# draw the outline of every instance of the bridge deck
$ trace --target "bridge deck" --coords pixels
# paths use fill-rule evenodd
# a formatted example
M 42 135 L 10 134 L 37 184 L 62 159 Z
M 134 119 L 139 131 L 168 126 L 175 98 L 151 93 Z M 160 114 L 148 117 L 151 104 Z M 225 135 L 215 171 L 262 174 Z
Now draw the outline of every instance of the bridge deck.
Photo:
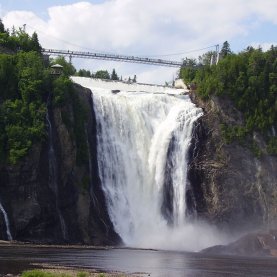
M 174 67 L 182 67 L 184 63 L 177 61 L 166 60 L 160 59 L 156 59 L 144 57 L 122 55 L 109 54 L 99 53 L 83 52 L 79 51 L 61 50 L 49 49 L 43 49 L 41 53 L 54 56 L 67 56 L 71 58 L 74 57 L 88 59 L 92 59 L 109 60 L 125 62 L 136 63 L 148 64 L 161 66 Z

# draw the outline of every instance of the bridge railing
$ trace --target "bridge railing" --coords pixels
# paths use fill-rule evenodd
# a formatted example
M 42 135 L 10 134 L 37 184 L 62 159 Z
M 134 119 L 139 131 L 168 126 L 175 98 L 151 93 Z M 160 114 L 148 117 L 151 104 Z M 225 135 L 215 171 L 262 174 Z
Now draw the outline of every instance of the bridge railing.
M 167 60 L 162 59 L 158 59 L 143 57 L 134 56 L 122 55 L 111 54 L 99 53 L 95 53 L 79 51 L 64 50 L 48 49 L 41 49 L 44 54 L 56 56 L 65 56 L 83 58 L 97 59 L 110 60 L 126 62 L 137 63 L 149 64 L 162 66 L 177 67 L 181 67 L 183 66 L 183 62 Z

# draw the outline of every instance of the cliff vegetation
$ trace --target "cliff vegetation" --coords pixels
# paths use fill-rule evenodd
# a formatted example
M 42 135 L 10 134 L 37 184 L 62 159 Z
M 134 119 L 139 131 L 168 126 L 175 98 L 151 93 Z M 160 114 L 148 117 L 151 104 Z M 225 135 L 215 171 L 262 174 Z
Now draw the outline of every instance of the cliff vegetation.
M 244 119 L 243 124 L 237 124 L 235 123 L 227 125 L 224 121 L 221 125 L 222 134 L 227 144 L 237 140 L 243 143 L 255 132 L 261 133 L 266 140 L 267 148 L 267 152 L 273 155 L 277 155 L 277 139 L 276 135 L 277 123 L 277 47 L 273 46 L 267 51 L 263 51 L 261 48 L 257 49 L 250 47 L 243 51 L 237 54 L 233 54 L 227 41 L 225 42 L 220 53 L 220 59 L 217 65 L 210 66 L 207 62 L 199 66 L 188 68 L 182 68 L 180 72 L 180 76 L 193 87 L 196 88 L 197 94 L 202 100 L 208 100 L 213 96 L 217 96 L 221 98 L 227 98 L 231 100 L 235 108 L 239 110 L 242 114 Z M 257 155 L 262 155 L 261 150 L 251 141 L 250 146 Z M 202 61 L 209 60 L 206 53 L 206 59 L 202 57 Z

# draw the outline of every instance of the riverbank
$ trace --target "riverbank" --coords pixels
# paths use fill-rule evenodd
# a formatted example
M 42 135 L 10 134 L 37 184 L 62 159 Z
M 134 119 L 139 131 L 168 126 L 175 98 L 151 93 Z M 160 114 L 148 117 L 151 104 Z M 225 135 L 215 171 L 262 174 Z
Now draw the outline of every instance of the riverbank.
M 81 272 L 86 272 L 85 277 L 99 277 L 97 276 L 106 277 L 142 277 L 148 275 L 145 273 L 127 273 L 116 271 L 103 270 L 99 270 L 91 268 L 87 268 L 80 266 L 69 266 L 55 265 L 37 261 L 34 259 L 31 261 L 22 257 L 21 258 L 15 257 L 14 260 L 4 255 L 0 260 L 0 277 L 5 276 L 9 277 L 20 276 L 25 271 L 31 270 L 35 270 L 35 269 L 60 275 L 66 275 L 66 277 L 75 277 Z M 57 245 L 35 244 L 25 242 L 11 241 L 4 241 L 0 240 L 0 248 L 5 250 L 11 249 L 13 250 L 18 249 L 18 250 L 27 248 L 29 249 L 33 249 L 34 253 L 38 249 L 54 249 L 58 251 L 74 249 L 85 250 L 110 250 L 115 247 L 105 246 L 77 245 Z
M 122 272 L 107 272 L 99 271 L 94 269 L 90 269 L 78 267 L 68 267 L 55 265 L 35 263 L 31 263 L 23 261 L 0 260 L 0 277 L 19 277 L 25 271 L 34 270 L 38 270 L 55 274 L 60 275 L 64 277 L 76 277 L 78 276 L 91 277 L 140 277 L 147 276 L 147 274 L 142 273 L 138 273 L 126 274 Z
M 207 253 L 197 253 L 178 251 L 174 251 L 143 249 L 106 247 L 96 248 L 88 246 L 68 245 L 64 246 L 42 245 L 32 245 L 13 242 L 9 243 L 5 243 L 0 244 L 0 276 L 11 277 L 19 276 L 23 271 L 35 269 L 50 271 L 56 273 L 62 272 L 63 277 L 81 277 L 80 272 L 88 272 L 89 276 L 100 277 L 125 277 L 129 276 L 136 277 L 144 277 L 148 276 L 155 277 L 166 276 L 183 277 L 185 273 L 185 277 L 220 277 L 224 276 L 233 277 L 245 276 L 258 277 L 277 277 L 277 265 L 275 257 L 266 256 L 260 257 L 232 255 L 222 255 Z

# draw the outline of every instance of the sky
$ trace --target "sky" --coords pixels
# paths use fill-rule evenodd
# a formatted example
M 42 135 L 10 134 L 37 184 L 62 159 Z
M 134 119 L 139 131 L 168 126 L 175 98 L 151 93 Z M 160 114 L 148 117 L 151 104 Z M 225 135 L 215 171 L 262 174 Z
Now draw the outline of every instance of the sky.
M 26 32 L 32 34 L 35 30 L 38 34 L 40 43 L 45 48 L 98 52 L 158 58 L 180 61 L 185 57 L 194 58 L 210 50 L 215 50 L 216 43 L 221 46 L 226 39 L 230 44 L 232 51 L 239 52 L 251 45 L 255 47 L 261 46 L 266 51 L 272 44 L 277 46 L 277 0 L 122 0 L 94 0 L 90 1 L 54 0 L 41 1 L 37 0 L 0 0 L 0 16 L 6 28 L 19 28 L 26 24 Z M 171 68 L 119 62 L 92 60 L 86 60 L 73 58 L 73 64 L 77 69 L 84 68 L 93 72 L 102 69 L 106 69 L 111 72 L 114 67 L 118 74 L 124 78 L 136 75 L 138 82 L 163 84 L 167 81 L 171 81 L 178 76 L 177 68 Z

